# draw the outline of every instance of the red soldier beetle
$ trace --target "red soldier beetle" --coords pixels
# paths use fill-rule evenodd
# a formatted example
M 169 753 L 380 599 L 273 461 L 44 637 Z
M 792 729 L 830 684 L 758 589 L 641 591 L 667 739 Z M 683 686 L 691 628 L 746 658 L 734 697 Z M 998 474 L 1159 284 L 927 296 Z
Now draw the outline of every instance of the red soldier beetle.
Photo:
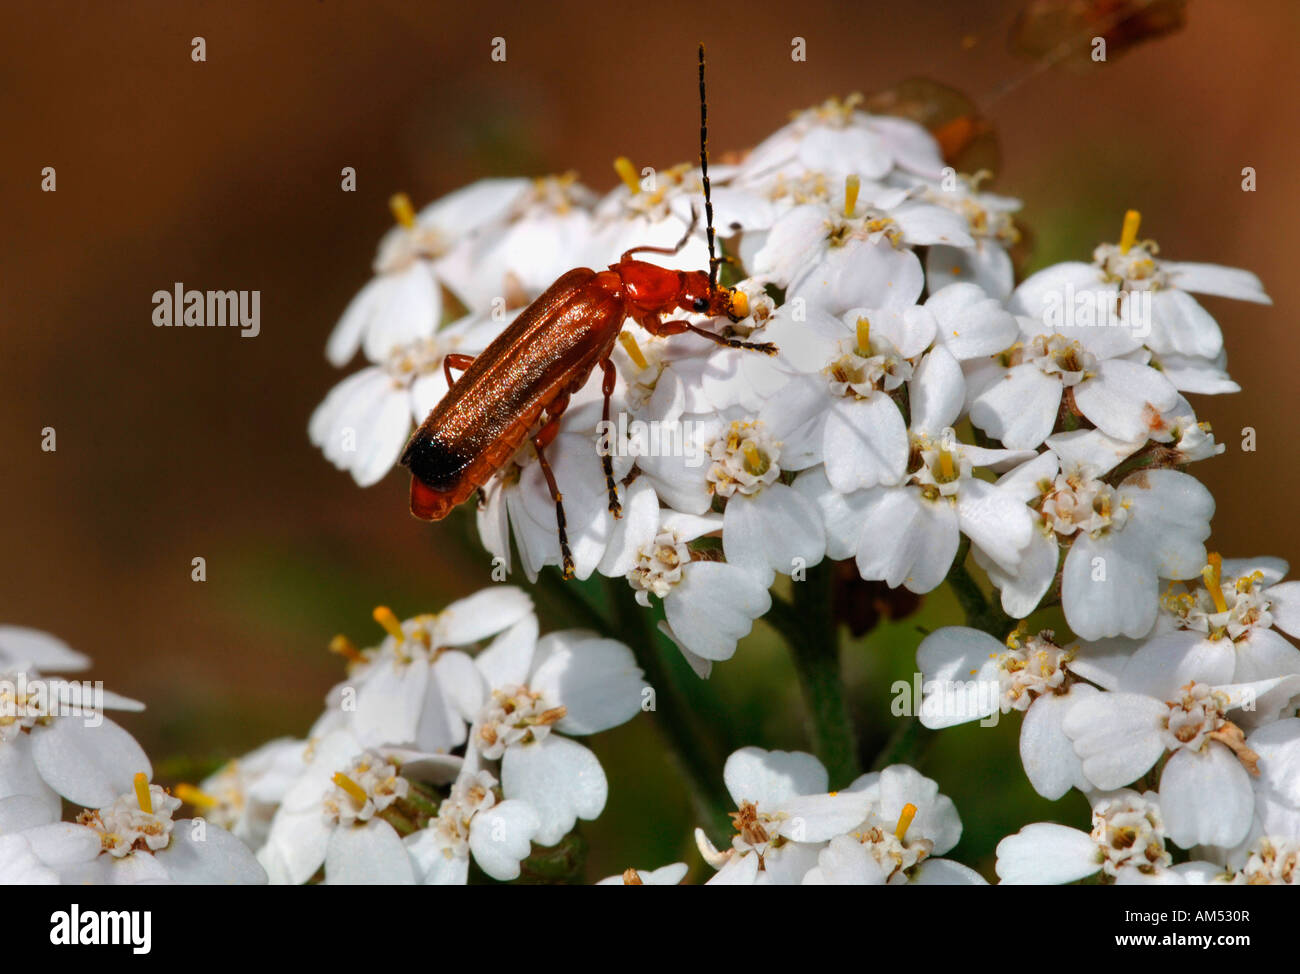
M 667 314 L 684 311 L 739 321 L 749 313 L 746 295 L 717 283 L 721 258 L 715 255 L 713 212 L 707 163 L 707 111 L 704 75 L 704 47 L 699 45 L 700 163 L 706 214 L 709 271 L 676 271 L 632 257 L 639 253 L 676 254 L 694 234 L 699 215 L 694 209 L 687 232 L 674 248 L 643 246 L 631 248 L 605 271 L 577 268 L 564 274 L 525 310 L 478 356 L 448 355 L 443 364 L 450 389 L 412 436 L 400 460 L 412 473 L 410 501 L 412 514 L 425 520 L 439 520 L 482 488 L 489 479 L 508 464 L 526 438 L 531 440 L 555 506 L 564 577 L 573 577 L 574 565 L 568 544 L 563 499 L 545 454 L 572 395 L 583 387 L 597 365 L 602 369 L 603 417 L 608 422 L 617 373 L 610 353 L 629 317 L 654 336 L 665 336 L 690 332 L 723 346 L 776 354 L 773 344 L 748 342 L 716 334 L 685 320 L 663 320 Z M 611 458 L 601 455 L 611 514 L 622 516 Z M 453 380 L 453 368 L 463 373 Z

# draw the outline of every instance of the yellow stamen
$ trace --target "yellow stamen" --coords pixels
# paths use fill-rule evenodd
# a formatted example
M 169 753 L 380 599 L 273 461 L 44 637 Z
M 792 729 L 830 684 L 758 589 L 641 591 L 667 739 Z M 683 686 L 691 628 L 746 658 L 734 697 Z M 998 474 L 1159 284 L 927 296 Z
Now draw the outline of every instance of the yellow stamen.
M 340 655 L 351 662 L 357 663 L 364 662 L 364 657 L 352 641 L 342 634 L 338 634 L 330 641 L 329 650 L 333 653 Z
M 372 618 L 400 643 L 404 641 L 405 635 L 399 621 L 390 608 L 386 606 L 379 606 L 373 609 Z
M 614 160 L 614 167 L 620 178 L 634 196 L 641 191 L 639 175 L 632 163 L 626 156 L 620 156 Z
M 415 227 L 415 212 L 409 196 L 405 193 L 396 193 L 390 197 L 389 203 L 391 211 L 397 223 L 407 229 Z
M 200 810 L 206 811 L 219 805 L 220 800 L 189 784 L 183 783 L 176 786 L 175 793 L 182 801 Z
M 731 294 L 731 313 L 738 319 L 743 319 L 749 315 L 749 302 L 746 294 L 740 291 L 733 291 Z
M 906 803 L 902 810 L 894 834 L 901 841 L 912 823 L 917 813 L 917 807 L 911 803 Z
M 364 806 L 368 800 L 368 796 L 364 790 L 345 774 L 338 772 L 332 776 L 332 782 L 346 793 L 360 806 Z
M 853 216 L 860 189 L 860 179 L 858 175 L 853 174 L 846 177 L 845 190 L 844 217 L 849 217 Z
M 745 458 L 745 467 L 751 474 L 760 475 L 766 468 L 765 458 L 755 446 L 752 441 L 747 441 L 741 446 L 741 450 Z
M 1236 580 L 1235 587 L 1238 593 L 1248 592 L 1252 589 L 1254 585 L 1263 581 L 1264 577 L 1261 571 L 1257 570 L 1248 575 L 1240 577 Z
M 630 332 L 625 331 L 620 334 L 619 339 L 625 350 L 638 369 L 644 370 L 648 367 L 648 363 L 635 338 Z
M 944 482 L 950 482 L 956 478 L 957 474 L 952 455 L 948 450 L 941 450 L 939 454 L 939 462 L 941 475 Z
M 856 327 L 857 347 L 858 354 L 865 357 L 870 355 L 870 323 L 868 318 L 862 316 L 857 319 Z
M 1141 222 L 1141 215 L 1139 211 L 1130 209 L 1125 214 L 1119 246 L 1121 254 L 1127 254 L 1136 242 Z
M 134 775 L 133 781 L 134 789 L 140 809 L 147 814 L 153 814 L 153 809 L 148 778 L 143 772 L 139 772 Z
M 1213 600 L 1218 613 L 1226 612 L 1228 607 L 1221 588 L 1221 581 L 1222 559 L 1218 553 L 1210 553 L 1207 559 L 1208 563 L 1201 572 L 1204 583 Z

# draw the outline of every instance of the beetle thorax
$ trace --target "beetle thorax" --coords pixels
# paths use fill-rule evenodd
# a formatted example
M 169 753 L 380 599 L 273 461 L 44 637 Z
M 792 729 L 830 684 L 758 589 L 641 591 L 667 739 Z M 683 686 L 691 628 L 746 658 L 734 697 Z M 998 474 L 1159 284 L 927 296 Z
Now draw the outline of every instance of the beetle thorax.
M 647 311 L 667 311 L 677 308 L 682 288 L 681 273 L 647 262 L 632 260 L 625 260 L 610 267 L 621 277 L 626 299 L 631 303 Z

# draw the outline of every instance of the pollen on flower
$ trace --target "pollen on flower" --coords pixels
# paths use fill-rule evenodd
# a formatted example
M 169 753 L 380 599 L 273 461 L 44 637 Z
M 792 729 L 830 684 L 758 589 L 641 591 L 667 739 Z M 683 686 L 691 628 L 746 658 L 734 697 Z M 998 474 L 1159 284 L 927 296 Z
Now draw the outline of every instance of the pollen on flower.
M 1081 532 L 1096 537 L 1107 531 L 1122 530 L 1130 516 L 1128 506 L 1121 501 L 1117 490 L 1101 480 L 1077 473 L 1057 476 L 1052 488 L 1042 499 L 1040 509 L 1046 521 L 1059 535 L 1068 536 Z
M 639 174 L 629 158 L 625 156 L 619 156 L 614 161 L 613 165 L 619 177 L 631 193 L 635 195 L 641 192 Z
M 872 856 L 885 875 L 887 884 L 907 883 L 907 873 L 930 856 L 934 844 L 931 839 L 920 837 L 907 840 L 905 836 L 917 809 L 909 803 L 904 808 L 898 824 L 893 831 L 879 825 L 873 825 L 852 834 Z M 912 815 L 908 815 L 908 808 L 912 809 Z
M 1057 334 L 1037 336 L 1027 343 L 1018 343 L 1005 353 L 1002 362 L 1008 368 L 1023 364 L 1034 364 L 1045 374 L 1055 376 L 1066 387 L 1073 387 L 1097 374 L 1098 362 L 1097 358 L 1076 341 Z
M 409 793 L 410 783 L 398 774 L 398 768 L 375 752 L 368 751 L 352 760 L 347 767 L 333 776 L 332 785 L 323 798 L 325 818 L 330 824 L 351 825 L 359 821 L 364 823 Z
M 870 322 L 866 317 L 860 317 L 855 325 L 854 336 L 840 342 L 834 359 L 822 370 L 832 394 L 849 398 L 863 399 L 871 397 L 880 391 L 891 392 L 910 380 L 914 370 L 912 364 L 900 354 L 890 340 L 882 335 L 872 333 Z
M 824 202 L 830 197 L 829 184 L 825 174 L 820 172 L 805 172 L 793 177 L 778 173 L 771 183 L 765 195 L 774 202 L 788 200 L 796 205 Z
M 999 668 L 1002 685 L 1003 709 L 1025 711 L 1039 695 L 1065 693 L 1071 678 L 1065 666 L 1075 657 L 1075 651 L 1061 647 L 1054 642 L 1055 634 L 1052 630 L 1043 630 L 1014 647 L 999 655 Z
M 377 606 L 372 613 L 373 619 L 395 640 L 400 643 L 406 638 L 400 622 L 390 608 L 386 606 Z
M 1165 719 L 1164 737 L 1166 746 L 1170 751 L 1184 748 L 1195 752 L 1207 746 L 1215 733 L 1229 723 L 1224 716 L 1230 702 L 1227 696 L 1204 683 L 1192 682 L 1182 688 L 1182 696 L 1167 703 L 1169 712 Z
M 54 718 L 42 714 L 43 707 L 29 695 L 26 688 L 37 678 L 31 670 L 25 673 L 26 679 L 21 679 L 19 673 L 0 671 L 0 745 L 13 740 L 17 735 L 34 727 L 39 723 L 47 724 Z
M 409 388 L 418 378 L 439 372 L 443 369 L 443 360 L 463 344 L 463 338 L 460 334 L 439 333 L 432 336 L 417 339 L 407 344 L 395 346 L 386 357 L 381 366 L 392 381 L 394 388 Z
M 1215 553 L 1200 573 L 1201 585 L 1192 580 L 1173 582 L 1161 597 L 1161 605 L 1183 628 L 1204 633 L 1211 639 L 1226 638 L 1238 643 L 1256 628 L 1267 629 L 1273 625 L 1271 602 L 1267 596 L 1263 573 L 1257 571 L 1234 578 L 1223 575 L 1221 558 Z
M 1241 871 L 1242 880 L 1249 885 L 1300 885 L 1300 841 L 1263 837 L 1255 845 L 1246 864 Z
M 1021 234 L 1008 210 L 986 202 L 990 197 L 981 198 L 978 192 L 979 184 L 991 175 L 985 169 L 972 175 L 959 175 L 960 185 L 953 191 L 925 187 L 920 197 L 927 202 L 944 207 L 963 216 L 967 223 L 971 236 L 978 240 L 992 240 L 1005 247 L 1013 246 L 1021 240 Z M 953 266 L 950 271 L 955 277 L 963 273 L 963 267 Z
M 176 786 L 175 794 L 178 799 L 194 808 L 207 820 L 223 828 L 230 829 L 239 821 L 247 804 L 247 790 L 239 762 L 232 760 L 207 780 L 205 790 L 185 783 Z
M 492 808 L 497 802 L 496 786 L 498 781 L 491 773 L 481 770 L 472 776 L 459 779 L 452 788 L 450 794 L 439 806 L 437 816 L 429 824 L 439 847 L 447 858 L 467 856 L 469 851 L 468 843 L 472 821 L 475 816 Z
M 730 817 L 738 835 L 736 841 L 751 850 L 762 853 L 776 832 L 779 821 L 776 817 L 768 813 L 760 811 L 755 803 L 746 801 L 741 803 L 737 811 L 730 813 Z M 740 846 L 736 846 L 741 851 L 747 851 Z
M 1169 866 L 1173 860 L 1165 845 L 1165 829 L 1158 805 L 1135 792 L 1125 792 L 1099 803 L 1094 809 L 1092 837 L 1097 844 L 1102 860 L 1102 871 L 1113 879 L 1123 868 L 1134 868 L 1148 874 Z
M 847 218 L 851 218 L 854 214 L 861 186 L 860 176 L 852 174 L 845 179 L 845 198 L 843 210 L 843 215 Z
M 833 95 L 817 106 L 792 113 L 792 121 L 816 124 L 839 128 L 847 127 L 853 120 L 855 113 L 864 100 L 862 93 L 852 93 L 842 99 Z
M 639 548 L 636 564 L 628 573 L 627 578 L 642 604 L 649 605 L 648 595 L 652 594 L 662 600 L 682 580 L 684 567 L 692 560 L 689 548 L 672 530 L 663 530 L 648 544 Z
M 384 238 L 374 261 L 373 268 L 376 273 L 395 273 L 407 269 L 417 260 L 432 260 L 446 253 L 448 245 L 442 234 L 433 226 L 418 221 L 409 197 L 402 192 L 390 198 L 389 205 L 398 226 Z
M 687 181 L 694 168 L 691 164 L 683 163 L 655 172 L 654 190 L 648 191 L 642 190 L 639 173 L 627 157 L 620 157 L 615 162 L 615 168 L 629 192 L 621 201 L 621 208 L 624 218 L 643 217 L 653 224 L 669 218 L 672 214 L 671 203 L 674 195 L 702 193 L 702 184 L 699 180 Z
M 781 471 L 778 464 L 780 443 L 757 422 L 734 421 L 725 435 L 718 438 L 710 447 L 709 455 L 712 461 L 707 476 L 715 495 L 729 497 L 736 493 L 752 496 L 777 480 Z
M 102 851 L 116 858 L 122 858 L 136 851 L 158 851 L 168 846 L 173 828 L 172 814 L 182 803 L 180 799 L 168 794 L 161 786 L 146 783 L 144 796 L 137 785 L 130 793 L 120 796 L 111 804 L 100 809 L 84 811 L 76 822 L 99 833 Z
M 973 466 L 960 447 L 950 442 L 943 441 L 935 442 L 931 437 L 919 437 L 913 440 L 912 448 L 913 456 L 919 461 L 911 471 L 909 479 L 912 484 L 921 488 L 921 493 L 927 500 L 934 501 L 944 498 L 955 502 L 962 482 L 971 478 Z
M 1130 209 L 1126 214 L 1119 244 L 1101 244 L 1094 250 L 1094 265 L 1098 268 L 1103 282 L 1119 284 L 1123 291 L 1156 290 L 1168 286 L 1167 275 L 1162 271 L 1156 258 L 1160 248 L 1152 240 L 1138 241 L 1137 234 L 1140 223 L 1140 213 Z
M 397 224 L 408 230 L 414 227 L 416 222 L 414 209 L 409 196 L 405 193 L 396 193 L 391 196 L 389 202 L 390 209 Z
M 566 716 L 567 708 L 549 702 L 543 694 L 524 685 L 510 685 L 493 689 L 491 698 L 479 715 L 479 751 L 486 758 L 493 760 L 500 758 L 508 748 L 537 742 L 548 736 L 552 727 Z

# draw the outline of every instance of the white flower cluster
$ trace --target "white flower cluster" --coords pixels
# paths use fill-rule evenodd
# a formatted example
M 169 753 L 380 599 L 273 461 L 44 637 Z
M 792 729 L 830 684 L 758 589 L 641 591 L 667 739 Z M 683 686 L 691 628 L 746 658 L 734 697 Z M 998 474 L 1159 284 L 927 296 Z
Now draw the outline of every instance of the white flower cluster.
M 598 817 L 607 799 L 607 781 L 597 757 L 576 739 L 626 722 L 642 709 L 646 687 L 629 648 L 586 631 L 560 631 L 541 637 L 531 599 L 517 588 L 500 586 L 451 604 L 440 612 L 400 621 L 385 607 L 374 611 L 387 636 L 378 645 L 360 650 L 340 636 L 332 647 L 349 660 L 349 677 L 330 692 L 327 708 L 303 740 L 277 740 L 226 767 L 198 787 L 208 813 L 250 844 L 273 883 L 301 884 L 318 877 L 331 884 L 464 884 L 473 861 L 483 873 L 499 881 L 517 878 L 533 847 L 558 845 L 578 820 Z
M 1015 619 L 1059 595 L 1069 626 L 1083 638 L 1141 637 L 1154 625 L 1160 580 L 1195 578 L 1204 562 L 1213 498 L 1182 466 L 1223 450 L 1181 394 L 1230 392 L 1220 328 L 1188 291 L 1267 302 L 1257 278 L 1244 271 L 1160 260 L 1130 212 L 1119 244 L 1099 246 L 1092 262 L 1051 266 L 1014 288 L 1008 249 L 1019 237 L 1009 216 L 1019 205 L 945 169 L 934 139 L 913 122 L 872 116 L 834 100 L 798 116 L 732 167 L 715 167 L 715 214 L 751 313 L 728 332 L 779 346 L 778 358 L 711 345 L 690 332 L 656 338 L 629 321 L 616 351 L 618 432 L 602 429 L 598 377 L 573 398 L 548 453 L 566 508 L 577 575 L 626 576 L 643 601 L 662 599 L 672 636 L 701 673 L 724 658 L 770 604 L 766 591 L 777 573 L 792 574 L 825 559 L 855 559 L 861 576 L 924 594 L 943 582 L 965 537 Z M 627 182 L 599 201 L 569 178 L 480 182 L 415 214 L 398 199 L 399 224 L 382 244 L 375 278 L 353 302 L 329 340 L 330 360 L 342 365 L 360 346 L 373 364 L 333 390 L 311 420 L 311 436 L 334 462 L 371 484 L 393 466 L 411 430 L 446 390 L 443 359 L 480 351 L 518 309 L 567 267 L 605 264 L 626 245 L 670 243 L 685 231 L 702 188 L 697 170 L 685 165 L 640 181 L 622 159 Z M 526 445 L 485 487 L 477 516 L 483 545 L 509 567 L 513 540 L 527 577 L 560 560 L 552 497 L 531 445 Z M 611 454 L 625 510 L 621 520 L 609 513 L 597 446 Z M 664 265 L 696 269 L 708 265 L 700 232 Z M 440 318 L 449 295 L 470 312 L 445 326 Z
M 775 357 L 628 324 L 615 347 L 614 429 L 604 422 L 600 376 L 573 395 L 545 452 L 564 503 L 575 575 L 625 579 L 643 606 L 662 601 L 667 633 L 702 677 L 772 608 L 771 585 L 827 560 L 852 563 L 862 579 L 925 594 L 962 572 L 967 553 L 987 577 L 1002 608 L 928 635 L 917 652 L 925 688 L 920 721 L 932 729 L 1020 710 L 1022 765 L 1035 790 L 1053 800 L 1079 788 L 1093 805 L 1092 832 L 1036 822 L 1000 843 L 996 873 L 1005 882 L 1293 882 L 1300 878 L 1300 652 L 1281 634 L 1300 635 L 1300 588 L 1279 559 L 1225 560 L 1205 547 L 1215 500 L 1187 468 L 1224 450 L 1183 395 L 1232 392 L 1220 327 L 1191 292 L 1268 303 L 1260 281 L 1246 271 L 1163 260 L 1130 210 L 1117 242 L 1015 283 L 1016 203 L 947 168 L 933 138 L 920 126 L 833 100 L 800 115 L 734 164 L 713 171 L 715 221 L 746 316 L 738 322 L 691 321 L 726 338 L 776 346 Z M 140 747 L 111 720 L 92 727 L 49 716 L 0 717 L 0 874 L 38 881 L 234 881 L 459 884 L 480 872 L 507 881 L 605 806 L 608 782 L 596 756 L 575 739 L 628 722 L 654 695 L 628 646 L 585 630 L 540 634 L 531 599 L 517 588 L 500 586 L 407 621 L 377 608 L 385 639 L 367 650 L 337 639 L 350 671 L 304 740 L 275 740 L 177 796 L 202 810 L 201 829 L 171 820 L 178 801 L 156 786 Z M 327 342 L 327 358 L 341 368 L 361 352 L 369 364 L 336 386 L 312 416 L 308 433 L 330 461 L 367 486 L 393 469 L 412 430 L 447 392 L 449 369 L 461 369 L 565 270 L 604 265 L 634 245 L 670 248 L 690 230 L 704 185 L 695 166 L 640 172 L 620 159 L 621 186 L 600 199 L 570 177 L 480 181 L 417 212 L 403 195 L 392 200 L 397 226 L 381 241 L 373 279 L 353 300 Z M 944 857 L 962 834 L 954 805 L 914 768 L 895 764 L 831 793 L 827 769 L 809 754 L 743 748 L 725 762 L 735 835 L 722 850 L 696 834 L 715 883 L 981 883 L 979 874 Z M 483 487 L 476 514 L 483 547 L 508 570 L 515 552 L 528 579 L 561 560 L 553 489 L 532 445 L 525 444 Z M 82 660 L 35 633 L 0 629 L 0 669 L 69 668 Z M 698 272 L 710 259 L 699 229 L 661 265 Z M 685 864 L 610 876 L 605 883 L 676 884 Z M 1024 621 L 1041 610 L 1064 621 L 1070 640 Z M 609 509 L 602 455 L 611 460 L 622 516 Z M 76 824 L 58 822 L 62 798 L 88 808 Z
M 31 629 L 0 625 L 0 884 L 49 885 L 194 883 L 265 884 L 267 876 L 247 846 L 213 821 L 172 818 L 182 802 L 151 782 L 152 766 L 140 746 L 126 730 L 102 714 L 102 708 L 139 712 L 143 705 L 89 684 L 44 678 L 39 671 L 83 671 L 91 662 L 53 636 Z M 72 821 L 62 821 L 64 800 L 83 809 Z
M 998 869 L 1005 881 L 1218 876 L 1243 881 L 1292 877 L 1299 837 L 1300 652 L 1278 633 L 1300 634 L 1299 596 L 1278 559 L 1225 560 L 1205 549 L 1215 500 L 1186 467 L 1225 450 L 1183 395 L 1233 392 L 1220 327 L 1192 293 L 1270 303 L 1257 277 L 1243 270 L 1165 260 L 1129 210 L 1117 243 L 1097 246 L 1091 261 L 1056 264 L 1015 285 L 1011 257 L 1018 204 L 945 167 L 936 143 L 921 127 L 833 100 L 803 113 L 713 180 L 718 229 L 750 314 L 724 333 L 778 346 L 777 358 L 708 345 L 689 333 L 657 338 L 629 322 L 616 349 L 618 441 L 601 426 L 597 380 L 576 397 L 548 454 L 565 498 L 577 575 L 625 576 L 643 604 L 662 599 L 669 634 L 702 677 L 771 606 L 769 585 L 825 559 L 854 561 L 861 577 L 924 594 L 938 587 L 968 550 L 1013 621 L 1057 605 L 1074 640 L 1058 644 L 1052 632 L 939 629 L 918 650 L 927 687 L 922 720 L 933 728 L 1015 709 L 1024 712 L 1021 751 L 1029 781 L 1049 799 L 1080 787 L 1095 805 L 1093 834 L 1035 825 L 1003 842 Z M 672 243 L 688 226 L 702 188 L 698 170 L 685 165 L 642 181 L 623 159 L 624 184 L 598 201 L 570 179 L 479 183 L 401 222 L 382 246 L 376 278 L 356 300 L 330 338 L 330 359 L 340 365 L 361 345 L 373 364 L 335 389 L 311 421 L 314 441 L 365 484 L 393 466 L 407 434 L 442 392 L 441 355 L 479 351 L 509 316 L 568 266 L 604 265 L 626 245 Z M 845 814 L 855 822 L 792 816 L 811 829 L 805 844 L 786 839 L 785 805 L 826 789 L 800 757 L 741 755 L 727 765 L 739 836 L 732 850 L 705 853 L 725 877 L 801 879 L 882 860 L 848 851 L 866 807 Z M 477 517 L 484 547 L 509 565 L 512 537 L 528 578 L 560 559 L 550 493 L 529 446 L 485 486 Z M 612 453 L 624 503 L 621 521 L 608 512 L 596 444 Z M 745 784 L 744 767 L 796 763 L 778 785 Z M 699 233 L 665 266 L 700 269 L 707 259 Z M 470 312 L 445 326 L 439 318 L 443 288 Z M 1196 850 L 1197 862 L 1173 867 L 1165 842 Z M 860 780 L 829 807 L 871 789 Z
M 725 782 L 737 810 L 730 815 L 736 832 L 728 849 L 718 851 L 700 829 L 695 833 L 702 857 L 717 870 L 709 885 L 898 885 L 912 883 L 935 885 L 983 885 L 986 881 L 970 868 L 940 856 L 958 843 L 963 827 L 952 801 L 938 791 L 937 784 L 906 765 L 891 765 L 882 771 L 862 775 L 840 792 L 828 792 L 828 772 L 814 756 L 799 752 L 766 751 L 750 747 L 734 752 L 725 764 Z

